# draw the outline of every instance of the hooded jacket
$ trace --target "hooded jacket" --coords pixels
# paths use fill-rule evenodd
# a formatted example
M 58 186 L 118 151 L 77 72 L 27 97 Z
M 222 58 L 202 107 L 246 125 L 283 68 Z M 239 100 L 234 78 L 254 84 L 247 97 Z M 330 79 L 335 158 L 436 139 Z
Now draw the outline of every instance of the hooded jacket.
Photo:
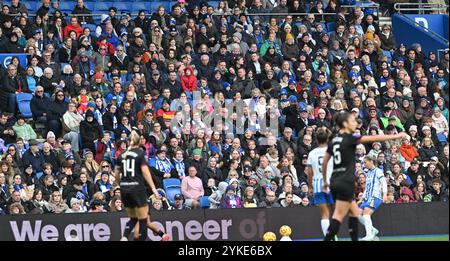
M 231 196 L 231 197 L 225 194 L 224 194 L 221 200 L 220 208 L 230 209 L 231 208 L 243 208 L 240 197 L 236 195 Z M 235 202 L 235 204 L 232 204 L 233 199 Z
M 191 66 L 187 66 L 184 71 L 185 71 L 185 73 L 181 78 L 181 83 L 183 90 L 191 92 L 195 91 L 197 88 L 197 79 L 195 75 L 194 76 L 194 71 L 192 67 Z M 188 77 L 186 74 L 187 71 L 190 71 L 191 74 Z
M 36 133 L 30 124 L 26 123 L 26 122 L 22 125 L 20 125 L 16 122 L 12 127 L 18 138 L 22 138 L 25 140 L 36 139 L 37 137 Z
M 92 117 L 94 118 L 92 122 L 88 122 L 87 120 L 82 121 L 80 124 L 80 131 L 82 143 L 82 148 L 88 148 L 92 151 L 95 151 L 94 141 L 96 140 L 100 140 L 102 136 L 102 130 L 100 126 L 97 121 L 95 119 L 92 111 L 88 110 L 86 113 L 85 118 Z
M 224 182 L 220 182 L 218 185 L 218 189 L 209 196 L 210 207 L 211 209 L 215 209 L 219 208 L 222 197 L 223 196 L 228 185 L 228 183 Z
M 24 51 L 22 47 L 18 44 L 18 41 L 14 42 L 10 40 L 10 41 L 5 44 L 3 52 L 8 53 L 24 53 Z

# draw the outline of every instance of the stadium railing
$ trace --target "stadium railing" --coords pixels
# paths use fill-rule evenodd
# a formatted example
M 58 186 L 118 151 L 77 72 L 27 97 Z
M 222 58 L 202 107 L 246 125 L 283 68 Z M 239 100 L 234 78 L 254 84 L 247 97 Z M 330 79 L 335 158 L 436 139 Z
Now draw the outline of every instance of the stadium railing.
M 423 3 L 395 3 L 394 5 L 394 9 L 398 12 L 400 13 L 405 12 L 409 12 L 411 11 L 416 12 L 420 14 L 429 13 L 445 14 L 448 13 L 448 5 L 441 3 L 425 3 L 421 2 Z

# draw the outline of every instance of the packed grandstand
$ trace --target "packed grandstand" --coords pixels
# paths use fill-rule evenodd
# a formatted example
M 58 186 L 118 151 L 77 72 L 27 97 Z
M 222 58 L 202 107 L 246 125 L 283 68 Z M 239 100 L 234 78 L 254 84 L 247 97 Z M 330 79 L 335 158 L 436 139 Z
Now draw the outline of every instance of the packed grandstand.
M 358 117 L 358 132 L 365 135 L 409 133 L 403 140 L 357 146 L 354 198 L 361 202 L 365 186 L 364 155 L 375 155 L 388 183 L 387 204 L 417 202 L 448 201 L 449 61 L 448 49 L 429 50 L 420 37 L 414 42 L 402 42 L 388 20 L 397 12 L 392 3 L 380 4 L 376 1 L 334 0 L 142 1 L 25 1 L 1 1 L 0 24 L 0 215 L 53 213 L 110 212 L 124 211 L 118 186 L 113 174 L 117 158 L 128 146 L 128 136 L 133 129 L 139 132 L 155 184 L 161 197 L 149 196 L 151 211 L 205 208 L 306 207 L 314 205 L 310 180 L 305 172 L 309 152 L 317 146 L 316 129 L 325 128 L 335 132 L 334 116 L 344 109 Z M 188 166 L 196 166 L 194 175 L 187 172 Z

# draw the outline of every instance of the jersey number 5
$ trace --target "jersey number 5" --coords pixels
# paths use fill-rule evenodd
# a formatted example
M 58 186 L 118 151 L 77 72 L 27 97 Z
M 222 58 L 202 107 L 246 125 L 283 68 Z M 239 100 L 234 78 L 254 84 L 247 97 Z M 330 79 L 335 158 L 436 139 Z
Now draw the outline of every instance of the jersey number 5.
M 340 144 L 335 144 L 333 147 L 333 153 L 334 163 L 335 165 L 339 165 L 341 163 L 341 159 Z
M 125 159 L 126 160 L 122 160 L 122 162 L 124 169 L 124 176 L 127 177 L 128 177 L 129 174 L 131 178 L 135 176 L 135 160 Z

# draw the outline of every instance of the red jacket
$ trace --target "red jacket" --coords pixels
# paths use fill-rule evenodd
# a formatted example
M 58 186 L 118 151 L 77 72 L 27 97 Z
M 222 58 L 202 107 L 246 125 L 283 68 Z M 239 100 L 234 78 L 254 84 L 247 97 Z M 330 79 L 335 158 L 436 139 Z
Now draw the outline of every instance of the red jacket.
M 407 145 L 403 144 L 402 145 L 399 150 L 401 154 L 405 159 L 406 161 L 410 162 L 415 158 L 419 157 L 419 155 L 416 148 L 412 145 L 411 144 Z
M 83 31 L 82 27 L 78 24 L 75 26 L 71 26 L 73 25 L 69 24 L 64 28 L 63 32 L 64 38 L 68 37 L 70 31 L 75 31 L 77 35 L 77 39 L 81 36 Z
M 191 66 L 187 66 L 184 71 L 186 72 L 185 73 L 181 78 L 181 83 L 183 90 L 191 92 L 195 91 L 197 88 L 197 78 L 195 77 L 193 68 Z M 187 76 L 186 73 L 188 70 L 191 72 L 190 76 Z
M 97 44 L 100 49 L 101 46 L 105 46 L 107 50 L 107 54 L 111 56 L 114 56 L 115 52 L 115 50 L 114 46 L 110 43 L 106 41 L 105 43 L 102 43 L 102 41 L 98 41 Z

